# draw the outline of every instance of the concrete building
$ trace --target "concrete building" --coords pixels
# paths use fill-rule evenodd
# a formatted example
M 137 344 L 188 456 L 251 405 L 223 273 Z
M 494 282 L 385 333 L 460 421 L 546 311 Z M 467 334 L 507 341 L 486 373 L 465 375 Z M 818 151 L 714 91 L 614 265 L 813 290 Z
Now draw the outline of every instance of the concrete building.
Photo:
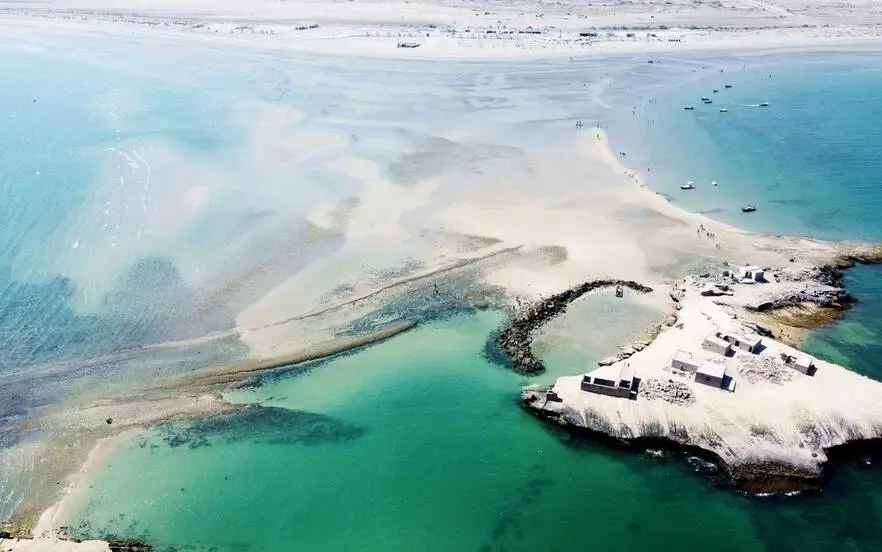
M 704 361 L 695 372 L 695 381 L 705 385 L 730 391 L 734 391 L 735 387 L 735 383 L 733 379 L 726 375 L 726 367 L 724 363 L 713 361 Z
M 582 377 L 581 388 L 584 391 L 616 397 L 627 398 L 631 398 L 632 392 L 636 392 L 635 385 L 635 380 L 632 367 L 627 363 L 620 368 L 607 367 L 596 370 L 590 374 L 586 374 Z
M 698 368 L 700 364 L 698 360 L 693 358 L 691 353 L 679 349 L 672 358 L 671 363 L 672 368 L 690 372 L 695 372 Z
M 800 355 L 796 357 L 790 356 L 786 356 L 784 364 L 806 375 L 814 375 L 816 368 L 814 364 L 814 359 L 808 355 Z
M 732 353 L 732 348 L 730 344 L 716 335 L 712 334 L 703 339 L 702 348 L 709 351 L 725 356 L 727 356 Z
M 727 342 L 734 347 L 750 353 L 756 353 L 760 351 L 761 347 L 761 338 L 757 336 L 747 336 L 738 334 L 719 331 L 714 334 L 718 338 Z
M 764 269 L 757 266 L 745 266 L 738 269 L 735 273 L 736 279 L 744 283 L 765 282 Z

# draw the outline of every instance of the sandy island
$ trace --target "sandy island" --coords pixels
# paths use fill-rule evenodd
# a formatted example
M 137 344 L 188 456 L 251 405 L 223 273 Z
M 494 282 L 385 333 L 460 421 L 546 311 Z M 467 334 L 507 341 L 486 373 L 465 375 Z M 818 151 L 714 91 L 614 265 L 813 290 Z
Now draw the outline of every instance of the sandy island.
M 440 308 L 504 308 L 540 304 L 542 299 L 594 279 L 634 281 L 653 289 L 644 300 L 676 316 L 653 341 L 600 369 L 620 375 L 625 364 L 642 383 L 634 401 L 582 391 L 582 374 L 559 379 L 552 388 L 524 391 L 529 406 L 568 424 L 587 427 L 624 439 L 651 436 L 701 448 L 720 457 L 736 479 L 757 475 L 742 466 L 774 466 L 783 476 L 814 477 L 821 472 L 828 448 L 852 440 L 881 436 L 880 384 L 816 359 L 813 377 L 784 365 L 783 355 L 798 356 L 790 332 L 819 319 L 815 298 L 796 295 L 795 282 L 816 281 L 816 270 L 850 255 L 876 261 L 876 251 L 807 239 L 755 235 L 685 211 L 645 187 L 639 174 L 620 165 L 601 130 L 584 128 L 574 134 L 571 160 L 552 164 L 524 155 L 533 176 L 514 175 L 462 192 L 457 201 L 421 217 L 415 233 L 408 236 L 399 220 L 406 212 L 427 206 L 439 182 L 424 180 L 407 189 L 390 185 L 372 159 L 339 159 L 333 169 L 368 182 L 362 198 L 316 210 L 309 216 L 314 241 L 334 234 L 398 246 L 417 234 L 432 238 L 431 247 L 409 254 L 412 269 L 401 270 L 401 257 L 376 257 L 370 268 L 381 276 L 364 277 L 364 253 L 345 249 L 311 265 L 238 314 L 235 331 L 198 340 L 200 344 L 237 334 L 252 352 L 245 361 L 198 371 L 176 379 L 103 389 L 75 398 L 62 410 L 32 422 L 75 433 L 78 446 L 55 454 L 53 475 L 75 472 L 61 502 L 51 482 L 36 490 L 29 511 L 56 503 L 40 516 L 22 515 L 17 537 L 36 525 L 33 539 L 0 540 L 0 549 L 21 552 L 110 550 L 107 542 L 65 543 L 56 539 L 72 495 L 128 432 L 179 416 L 205 416 L 235 408 L 222 400 L 223 389 L 289 363 L 321 358 L 403 332 L 425 312 Z M 452 3 L 225 2 L 101 2 L 65 0 L 39 5 L 3 1 L 0 22 L 10 40 L 43 33 L 108 38 L 135 36 L 185 47 L 220 45 L 277 54 L 313 52 L 423 60 L 593 56 L 626 53 L 645 55 L 822 50 L 878 51 L 882 45 L 882 10 L 874 3 L 803 2 L 734 0 L 726 5 L 636 2 L 613 7 L 587 3 L 553 7 L 521 3 L 486 10 Z M 702 339 L 716 331 L 754 332 L 767 330 L 761 353 L 737 352 L 726 358 L 701 348 Z M 696 361 L 723 361 L 733 392 L 696 383 L 693 375 L 670 368 L 677 350 L 688 351 Z M 724 260 L 733 268 L 750 264 L 768 268 L 769 284 L 732 284 L 715 297 L 701 294 L 720 277 Z M 401 297 L 411 300 L 415 314 L 410 320 L 391 315 L 384 306 Z M 318 150 L 335 147 L 338 137 L 307 133 L 296 138 Z M 549 198 L 546 183 L 590 182 Z M 709 263 L 719 267 L 712 277 L 678 279 Z M 275 110 L 268 121 L 297 119 L 297 114 Z M 764 308 L 767 293 L 791 300 Z M 638 226 L 622 221 L 621 212 L 645 222 Z M 787 311 L 772 325 L 769 312 Z M 353 329 L 354 320 L 369 321 Z
M 703 277 L 691 276 L 675 287 L 671 295 L 672 315 L 654 340 L 628 346 L 615 358 L 600 361 L 601 367 L 587 367 L 586 374 L 559 378 L 552 387 L 532 386 L 521 392 L 526 408 L 566 426 L 591 430 L 626 442 L 671 443 L 703 451 L 716 460 L 736 487 L 753 492 L 786 492 L 806 488 L 822 476 L 829 449 L 852 442 L 882 438 L 882 384 L 838 366 L 806 355 L 774 338 L 776 332 L 747 320 L 751 313 L 777 301 L 784 303 L 837 303 L 845 294 L 839 289 L 814 281 L 811 273 L 782 270 L 764 271 L 768 281 L 744 283 L 720 273 Z M 626 390 L 619 380 L 628 380 Z

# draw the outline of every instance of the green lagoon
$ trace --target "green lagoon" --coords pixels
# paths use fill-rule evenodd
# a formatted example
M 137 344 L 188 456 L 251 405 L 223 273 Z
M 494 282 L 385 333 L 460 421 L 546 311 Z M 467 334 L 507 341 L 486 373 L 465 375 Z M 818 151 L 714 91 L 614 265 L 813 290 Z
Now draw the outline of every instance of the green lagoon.
M 267 552 L 285 550 L 362 551 L 499 551 L 583 549 L 612 550 L 871 550 L 882 536 L 882 505 L 872 487 L 882 486 L 882 473 L 854 466 L 839 471 L 823 495 L 793 499 L 750 499 L 720 489 L 696 472 L 709 469 L 699 461 L 674 455 L 662 459 L 575 441 L 521 411 L 516 402 L 518 387 L 530 382 L 486 358 L 485 339 L 503 319 L 497 314 L 452 315 L 365 350 L 266 379 L 259 387 L 229 395 L 232 400 L 263 405 L 265 410 L 209 425 L 182 424 L 151 430 L 116 453 L 79 502 L 70 527 L 81 534 L 141 536 L 163 551 Z

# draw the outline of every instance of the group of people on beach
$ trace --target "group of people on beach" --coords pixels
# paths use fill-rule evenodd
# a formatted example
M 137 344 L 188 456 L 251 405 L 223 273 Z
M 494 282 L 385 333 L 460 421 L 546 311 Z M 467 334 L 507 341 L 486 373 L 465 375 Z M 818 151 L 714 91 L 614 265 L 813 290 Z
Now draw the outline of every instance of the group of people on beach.
M 703 234 L 710 239 L 715 239 L 715 233 L 707 230 L 703 225 L 704 224 L 699 224 L 697 229 L 697 233 L 699 236 Z M 721 246 L 719 243 L 715 243 L 715 247 L 720 250 Z

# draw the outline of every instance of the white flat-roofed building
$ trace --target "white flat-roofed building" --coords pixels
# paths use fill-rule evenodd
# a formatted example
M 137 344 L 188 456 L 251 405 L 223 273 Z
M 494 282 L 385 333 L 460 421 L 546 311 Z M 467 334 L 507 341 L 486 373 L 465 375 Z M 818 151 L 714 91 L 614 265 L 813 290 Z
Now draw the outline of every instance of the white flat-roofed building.
M 714 361 L 703 361 L 695 373 L 695 382 L 717 388 L 723 388 L 729 382 L 731 382 L 731 378 L 727 378 L 726 373 L 726 365 L 720 362 Z M 730 390 L 734 390 L 734 384 L 732 384 Z
M 714 334 L 710 334 L 702 341 L 702 348 L 709 351 L 725 356 L 729 355 L 732 350 L 730 343 Z
M 683 350 L 678 350 L 672 358 L 671 363 L 672 368 L 690 372 L 695 372 L 701 363 L 696 359 L 694 359 L 691 353 Z

